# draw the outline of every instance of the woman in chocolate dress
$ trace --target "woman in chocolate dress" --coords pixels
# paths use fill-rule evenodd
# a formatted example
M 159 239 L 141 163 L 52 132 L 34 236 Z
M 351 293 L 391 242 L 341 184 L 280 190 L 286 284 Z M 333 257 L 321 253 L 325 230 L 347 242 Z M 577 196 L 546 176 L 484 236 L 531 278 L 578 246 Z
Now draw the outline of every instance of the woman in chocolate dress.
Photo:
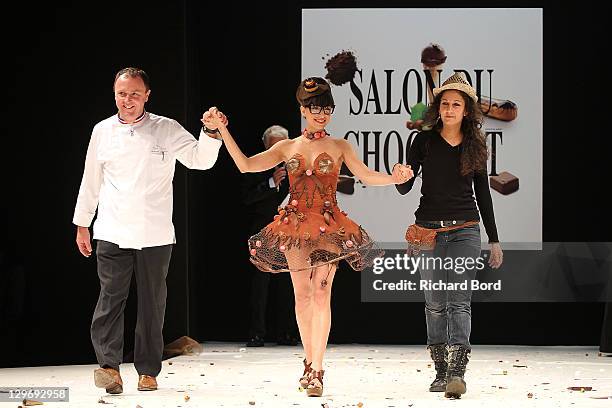
M 369 169 L 357 156 L 352 147 L 346 140 L 329 137 L 325 129 L 334 110 L 334 102 L 329 84 L 323 78 L 307 78 L 299 84 L 296 94 L 306 126 L 301 136 L 279 142 L 264 152 L 250 157 L 243 154 L 218 116 L 217 108 L 211 108 L 204 126 L 219 129 L 229 153 L 241 172 L 261 172 L 285 161 L 290 184 L 289 202 L 262 231 L 249 239 L 250 260 L 263 272 L 290 272 L 294 289 L 296 317 L 305 354 L 303 374 L 299 384 L 306 389 L 308 396 L 321 396 L 323 391 L 323 358 L 331 325 L 331 289 L 338 261 L 345 259 L 354 270 L 361 270 L 371 264 L 382 252 L 363 229 L 338 208 L 335 192 L 340 168 L 344 161 L 353 174 L 368 185 L 386 185 L 403 183 L 412 177 L 412 171 L 406 166 L 396 165 L 392 175 L 380 173 Z
M 407 161 L 413 171 L 417 174 L 422 168 L 422 180 L 420 205 L 415 213 L 417 226 L 435 229 L 449 227 L 453 229 L 437 233 L 435 250 L 424 252 L 424 259 L 454 259 L 454 269 L 444 269 L 432 262 L 420 268 L 421 280 L 449 283 L 452 289 L 424 290 L 428 349 L 435 364 L 436 377 L 430 387 L 431 392 L 445 392 L 445 396 L 457 398 L 466 392 L 466 384 L 463 378 L 471 349 L 469 340 L 471 329 L 471 292 L 469 283 L 475 276 L 481 249 L 481 242 L 479 222 L 481 214 L 491 247 L 490 267 L 497 268 L 502 264 L 502 252 L 498 238 L 487 174 L 487 148 L 484 135 L 481 129 L 482 117 L 476 93 L 461 73 L 455 73 L 440 87 L 433 90 L 434 99 L 426 114 L 425 127 L 432 130 L 420 132 L 411 146 Z M 396 186 L 400 194 L 407 194 L 415 183 L 414 179 Z M 457 263 L 470 258 L 474 261 L 471 270 Z M 467 289 L 454 289 L 451 285 L 468 281 Z M 481 270 L 485 263 L 480 260 Z

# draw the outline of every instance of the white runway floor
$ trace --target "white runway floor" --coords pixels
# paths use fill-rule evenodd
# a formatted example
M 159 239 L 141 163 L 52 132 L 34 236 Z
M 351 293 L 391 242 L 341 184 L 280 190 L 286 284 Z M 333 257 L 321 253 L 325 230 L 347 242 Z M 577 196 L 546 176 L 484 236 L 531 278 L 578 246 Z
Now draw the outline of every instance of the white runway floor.
M 429 393 L 427 389 L 435 373 L 424 346 L 370 345 L 329 345 L 325 362 L 325 389 L 323 398 L 309 398 L 298 389 L 298 379 L 302 371 L 302 355 L 300 347 L 277 346 L 272 343 L 260 348 L 245 348 L 239 343 L 204 343 L 204 352 L 198 355 L 177 357 L 163 362 L 163 369 L 158 379 L 160 390 L 152 392 L 136 391 L 137 375 L 132 364 L 125 364 L 121 368 L 124 385 L 124 394 L 112 396 L 93 386 L 93 365 L 19 368 L 0 369 L 0 387 L 15 386 L 69 386 L 70 403 L 45 402 L 43 407 L 132 407 L 152 408 L 163 407 L 288 407 L 322 408 L 359 407 L 365 408 L 476 407 L 496 408 L 507 407 L 612 407 L 612 357 L 600 356 L 595 347 L 474 346 L 466 377 L 468 392 L 459 400 L 446 400 L 441 393 Z M 570 391 L 567 387 L 592 387 L 591 391 Z M 2 402 L 0 407 L 18 407 L 20 403 Z

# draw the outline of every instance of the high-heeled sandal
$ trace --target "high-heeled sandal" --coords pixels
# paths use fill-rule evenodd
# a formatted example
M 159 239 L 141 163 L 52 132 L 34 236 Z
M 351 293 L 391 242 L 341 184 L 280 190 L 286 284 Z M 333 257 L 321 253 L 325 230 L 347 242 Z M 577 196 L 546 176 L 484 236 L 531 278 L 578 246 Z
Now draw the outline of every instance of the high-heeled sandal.
M 303 360 L 304 368 L 303 374 L 302 376 L 299 380 L 300 385 L 304 390 L 308 385 L 309 383 L 311 378 L 311 374 L 313 371 L 311 367 L 312 363 L 312 362 L 307 364 L 306 359 Z
M 306 389 L 307 395 L 310 397 L 321 397 L 323 393 L 323 377 L 325 370 L 316 371 L 312 370 L 312 376 L 308 385 Z

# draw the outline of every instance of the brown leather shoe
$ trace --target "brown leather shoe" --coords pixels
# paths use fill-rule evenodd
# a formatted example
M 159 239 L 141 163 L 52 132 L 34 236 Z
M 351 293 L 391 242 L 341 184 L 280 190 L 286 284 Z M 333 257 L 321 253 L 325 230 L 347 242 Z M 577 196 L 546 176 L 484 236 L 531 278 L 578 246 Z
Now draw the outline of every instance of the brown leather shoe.
M 157 390 L 158 387 L 157 382 L 155 377 L 147 375 L 140 375 L 139 377 L 138 386 L 138 390 L 141 391 L 152 391 Z
M 123 383 L 119 371 L 112 368 L 99 368 L 94 370 L 94 380 L 96 387 L 105 388 L 106 392 L 110 394 L 119 394 L 123 392 Z

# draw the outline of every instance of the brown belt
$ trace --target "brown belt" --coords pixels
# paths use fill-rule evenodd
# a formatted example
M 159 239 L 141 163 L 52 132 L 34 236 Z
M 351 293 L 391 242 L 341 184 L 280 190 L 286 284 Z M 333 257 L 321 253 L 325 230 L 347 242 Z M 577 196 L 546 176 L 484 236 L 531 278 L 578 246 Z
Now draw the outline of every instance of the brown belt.
M 462 226 L 465 224 L 469 224 L 465 226 L 473 225 L 479 221 L 452 220 L 435 221 L 416 220 L 416 224 L 420 225 L 425 224 L 430 225 L 434 225 L 438 228 L 454 227 L 454 228 Z

